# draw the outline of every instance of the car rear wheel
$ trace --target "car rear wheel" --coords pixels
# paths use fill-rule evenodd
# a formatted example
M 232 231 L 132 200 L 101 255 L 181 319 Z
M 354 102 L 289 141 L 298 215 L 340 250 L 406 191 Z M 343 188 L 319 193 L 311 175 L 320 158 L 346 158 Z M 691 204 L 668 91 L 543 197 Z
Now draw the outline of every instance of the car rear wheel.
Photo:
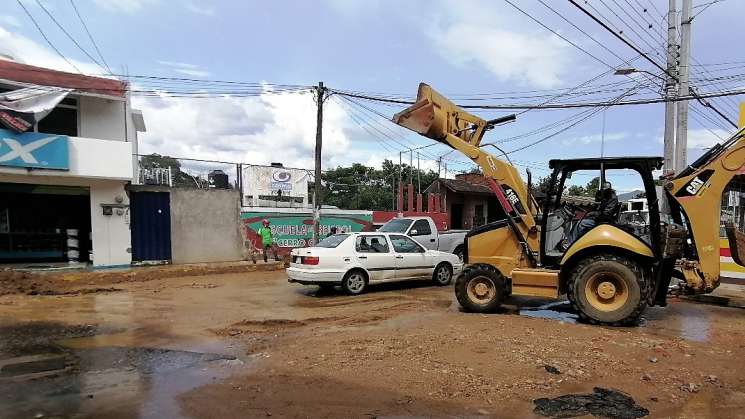
M 342 282 L 342 288 L 344 292 L 350 295 L 357 295 L 362 293 L 366 290 L 368 281 L 367 276 L 363 271 L 359 270 L 352 270 L 346 274 Z
M 437 285 L 441 286 L 445 286 L 449 285 L 452 279 L 453 274 L 453 270 L 451 266 L 447 263 L 440 263 L 435 269 L 433 275 L 433 280 Z

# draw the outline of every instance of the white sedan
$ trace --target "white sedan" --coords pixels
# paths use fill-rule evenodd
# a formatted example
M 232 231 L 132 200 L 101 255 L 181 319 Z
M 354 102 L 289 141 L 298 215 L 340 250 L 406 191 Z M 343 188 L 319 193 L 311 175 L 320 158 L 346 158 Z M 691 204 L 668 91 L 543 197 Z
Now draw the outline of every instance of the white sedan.
M 448 285 L 454 276 L 459 274 L 463 264 L 455 254 L 426 249 L 407 236 L 401 234 L 372 232 L 356 233 L 338 234 L 325 238 L 314 247 L 294 249 L 291 253 L 291 262 L 287 272 L 289 281 L 306 285 L 318 285 L 324 288 L 340 285 L 345 292 L 352 295 L 361 294 L 371 284 L 420 279 L 429 280 L 440 286 Z

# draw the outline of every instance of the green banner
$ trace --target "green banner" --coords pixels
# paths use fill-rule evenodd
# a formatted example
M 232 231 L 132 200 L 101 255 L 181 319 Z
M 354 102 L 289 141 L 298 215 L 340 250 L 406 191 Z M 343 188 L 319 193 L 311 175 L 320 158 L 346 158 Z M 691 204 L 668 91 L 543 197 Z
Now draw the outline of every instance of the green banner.
M 281 248 L 309 247 L 312 237 L 313 218 L 311 214 L 277 213 L 255 212 L 241 212 L 241 219 L 246 228 L 246 239 L 252 241 L 256 247 L 261 247 L 261 242 L 257 232 L 261 227 L 264 219 L 269 220 L 275 244 Z M 369 231 L 373 230 L 372 214 L 355 214 L 351 215 L 335 214 L 321 215 L 320 224 L 320 233 L 323 238 L 329 234 L 331 227 L 336 227 L 338 232 L 350 232 Z

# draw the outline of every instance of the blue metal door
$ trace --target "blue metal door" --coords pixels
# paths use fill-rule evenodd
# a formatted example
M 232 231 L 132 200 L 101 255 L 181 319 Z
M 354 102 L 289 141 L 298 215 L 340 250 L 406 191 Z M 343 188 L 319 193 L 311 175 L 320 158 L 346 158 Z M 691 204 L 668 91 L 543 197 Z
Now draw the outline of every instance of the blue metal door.
M 166 192 L 132 192 L 131 197 L 131 222 L 132 244 L 132 256 L 134 261 L 165 261 L 171 259 L 171 237 L 170 194 Z

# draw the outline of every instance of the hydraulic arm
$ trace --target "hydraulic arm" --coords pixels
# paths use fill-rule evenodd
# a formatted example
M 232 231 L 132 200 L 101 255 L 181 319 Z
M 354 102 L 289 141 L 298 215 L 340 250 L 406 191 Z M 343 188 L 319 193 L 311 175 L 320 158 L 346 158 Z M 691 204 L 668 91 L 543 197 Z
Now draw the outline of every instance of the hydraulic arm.
M 525 255 L 531 262 L 531 266 L 536 264 L 535 255 L 538 248 L 538 237 L 535 218 L 537 207 L 533 205 L 526 185 L 515 167 L 495 157 L 481 148 L 481 142 L 486 131 L 498 124 L 514 120 L 514 115 L 489 121 L 464 111 L 423 82 L 419 84 L 416 104 L 393 116 L 393 121 L 422 135 L 448 145 L 464 154 L 481 167 L 486 178 L 508 217 L 511 226 L 524 248 Z
M 687 224 L 689 238 L 692 245 L 682 261 L 681 267 L 689 289 L 695 292 L 709 292 L 719 284 L 720 266 L 720 208 L 723 191 L 735 175 L 743 173 L 745 162 L 745 135 L 742 129 L 723 144 L 717 144 L 665 185 L 673 220 L 680 224 Z M 732 258 L 740 265 L 745 259 L 745 249 L 737 245 L 735 234 L 730 234 L 730 247 L 734 253 Z

